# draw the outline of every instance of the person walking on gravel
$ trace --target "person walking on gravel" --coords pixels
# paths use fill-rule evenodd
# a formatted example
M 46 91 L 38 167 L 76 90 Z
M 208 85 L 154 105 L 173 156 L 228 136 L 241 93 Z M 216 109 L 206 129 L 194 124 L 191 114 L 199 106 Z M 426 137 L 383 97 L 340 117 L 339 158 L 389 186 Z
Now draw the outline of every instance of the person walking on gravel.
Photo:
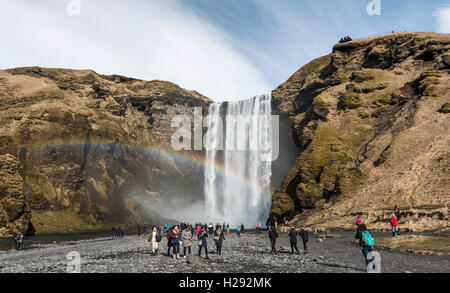
M 302 224 L 302 227 L 300 233 L 299 231 L 300 236 L 302 239 L 304 249 L 304 253 L 305 255 L 308 251 L 307 250 L 307 243 L 309 239 L 308 231 L 305 224 Z
M 268 234 L 271 244 L 271 253 L 275 252 L 276 254 L 276 247 L 275 249 L 276 242 L 277 237 L 278 239 L 278 234 L 274 228 L 273 227 L 269 227 L 269 231 Z
M 202 226 L 201 230 L 198 235 L 198 239 L 199 249 L 198 254 L 200 258 L 201 256 L 201 252 L 203 247 L 204 248 L 206 257 L 206 259 L 210 259 L 208 257 L 208 253 L 207 242 L 208 234 L 206 230 L 206 226 Z
M 392 214 L 390 220 L 392 232 L 392 236 L 395 237 L 396 234 L 399 235 L 398 222 L 398 220 L 395 214 Z
M 170 239 L 173 249 L 173 259 L 180 259 L 180 232 L 177 224 L 172 230 L 171 234 Z
M 298 255 L 299 251 L 297 245 L 297 231 L 296 231 L 294 226 L 292 226 L 288 234 L 290 238 L 291 252 L 291 254 L 294 254 L 294 248 Z
M 186 226 L 181 235 L 183 250 L 183 257 L 186 258 L 186 252 L 188 249 L 189 256 L 191 253 L 192 233 L 190 229 L 190 226 Z
M 219 226 L 217 230 L 215 231 L 213 240 L 215 241 L 216 247 L 216 253 L 219 255 L 221 255 L 221 251 L 223 242 L 223 240 L 225 240 L 223 229 Z
M 236 231 L 237 233 L 237 237 L 240 238 L 241 232 L 241 227 L 239 226 L 237 226 Z
M 365 224 L 361 224 L 358 228 L 356 233 L 355 238 L 359 240 L 359 243 L 362 248 L 362 252 L 364 256 L 366 265 L 367 266 L 371 260 L 367 259 L 368 254 L 373 250 L 374 242 L 373 238 L 367 228 Z

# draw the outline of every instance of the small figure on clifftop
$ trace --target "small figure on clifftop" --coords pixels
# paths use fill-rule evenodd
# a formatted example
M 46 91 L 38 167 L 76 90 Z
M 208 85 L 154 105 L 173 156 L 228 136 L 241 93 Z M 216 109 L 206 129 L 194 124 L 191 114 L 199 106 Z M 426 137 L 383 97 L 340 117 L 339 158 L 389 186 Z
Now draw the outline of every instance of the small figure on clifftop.
M 308 253 L 307 252 L 307 243 L 309 239 L 308 231 L 305 224 L 302 224 L 302 228 L 299 234 L 300 234 L 301 238 L 302 238 L 304 250 L 304 254 Z

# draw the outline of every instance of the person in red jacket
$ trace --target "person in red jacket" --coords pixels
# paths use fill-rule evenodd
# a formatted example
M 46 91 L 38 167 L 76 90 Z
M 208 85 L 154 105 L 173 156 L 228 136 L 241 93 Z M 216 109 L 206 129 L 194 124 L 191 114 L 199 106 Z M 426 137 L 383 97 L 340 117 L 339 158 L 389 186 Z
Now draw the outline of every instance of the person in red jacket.
M 168 250 L 167 254 L 170 258 L 170 250 L 172 246 L 171 239 L 171 235 L 173 227 L 169 229 L 168 228 L 166 235 L 166 237 L 168 241 L 167 246 L 168 246 Z
M 392 214 L 390 220 L 390 222 L 391 224 L 393 237 L 395 237 L 395 234 L 399 235 L 398 224 L 398 220 L 395 214 Z

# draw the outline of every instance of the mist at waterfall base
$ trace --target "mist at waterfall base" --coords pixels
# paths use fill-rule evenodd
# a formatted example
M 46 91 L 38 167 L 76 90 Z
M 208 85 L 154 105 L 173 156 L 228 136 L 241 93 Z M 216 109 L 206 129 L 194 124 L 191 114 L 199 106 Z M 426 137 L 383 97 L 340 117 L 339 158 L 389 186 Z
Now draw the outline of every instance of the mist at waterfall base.
M 280 187 L 283 176 L 292 166 L 299 152 L 293 141 L 289 124 L 283 118 L 279 124 L 283 129 L 275 129 L 279 133 L 278 142 L 280 150 L 276 160 L 271 160 L 266 157 L 272 155 L 273 134 L 272 123 L 271 96 L 263 95 L 246 100 L 211 104 L 207 115 L 204 135 L 205 147 L 205 160 L 201 170 L 201 175 L 184 188 L 180 187 L 157 200 L 140 196 L 135 199 L 161 218 L 173 223 L 185 222 L 196 223 L 227 223 L 233 228 L 243 223 L 247 228 L 255 227 L 256 222 L 265 227 L 268 218 L 271 205 L 271 194 L 275 189 Z M 245 118 L 247 124 L 244 131 L 238 132 L 233 119 L 237 115 Z M 270 147 L 253 149 L 249 146 L 256 140 L 263 142 Z M 191 190 L 202 190 L 201 194 L 191 192 Z M 245 145 L 244 149 L 237 148 L 238 145 Z M 170 164 L 181 164 L 173 160 Z M 217 123 L 220 118 L 223 124 Z M 230 144 L 235 147 L 229 148 Z

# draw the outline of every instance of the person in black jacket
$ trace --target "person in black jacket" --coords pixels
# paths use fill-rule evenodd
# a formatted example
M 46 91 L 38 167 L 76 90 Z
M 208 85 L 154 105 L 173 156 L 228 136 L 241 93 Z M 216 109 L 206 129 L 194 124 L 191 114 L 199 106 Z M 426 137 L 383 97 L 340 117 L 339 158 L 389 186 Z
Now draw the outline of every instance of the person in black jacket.
M 277 253 L 276 250 L 275 246 L 276 244 L 276 238 L 278 238 L 278 234 L 274 228 L 273 227 L 269 227 L 269 230 L 268 235 L 271 242 L 271 247 L 272 245 L 271 251 L 270 253 L 274 252 Z
M 307 243 L 309 239 L 308 231 L 305 224 L 302 224 L 302 228 L 299 234 L 302 239 L 304 250 L 305 255 L 307 252 Z
M 221 255 L 221 251 L 223 242 L 223 240 L 225 240 L 223 229 L 219 226 L 218 225 L 218 229 L 215 231 L 214 235 L 214 239 L 216 246 L 216 251 L 218 255 Z
M 199 246 L 199 250 L 198 254 L 200 258 L 201 256 L 201 251 L 203 247 L 205 250 L 206 259 L 210 259 L 208 257 L 208 253 L 207 242 L 208 234 L 206 230 L 206 225 L 204 226 L 202 226 L 202 230 L 198 233 Z
M 290 238 L 291 252 L 291 254 L 294 254 L 294 248 L 298 254 L 299 252 L 299 251 L 297 247 L 297 233 L 294 226 L 292 226 L 288 234 Z

